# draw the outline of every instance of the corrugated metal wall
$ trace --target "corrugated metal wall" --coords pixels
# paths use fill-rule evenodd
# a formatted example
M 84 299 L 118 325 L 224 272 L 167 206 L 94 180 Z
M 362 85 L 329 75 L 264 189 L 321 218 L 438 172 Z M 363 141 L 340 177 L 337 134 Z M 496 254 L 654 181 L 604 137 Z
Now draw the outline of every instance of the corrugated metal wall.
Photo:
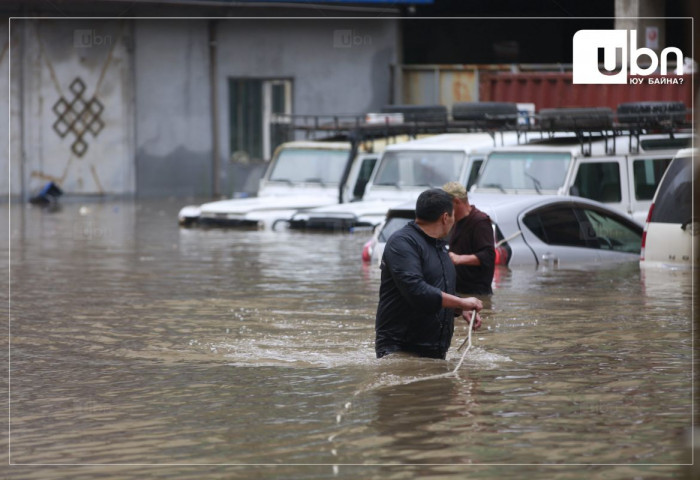
M 692 75 L 685 75 L 680 78 L 683 84 L 677 85 L 654 84 L 649 82 L 669 77 L 658 75 L 643 77 L 643 83 L 636 85 L 604 85 L 572 84 L 572 73 L 486 73 L 480 76 L 479 95 L 480 101 L 497 101 L 534 103 L 538 111 L 543 108 L 566 107 L 591 107 L 606 106 L 616 109 L 619 103 L 645 101 L 683 101 L 688 108 L 692 108 Z
M 643 83 L 636 85 L 596 85 L 572 84 L 572 72 L 541 71 L 512 74 L 510 65 L 440 65 L 410 66 L 402 65 L 400 71 L 401 103 L 418 105 L 441 104 L 450 107 L 456 102 L 495 101 L 535 104 L 537 112 L 543 108 L 568 107 L 589 107 L 608 106 L 615 109 L 619 103 L 645 101 L 683 101 L 688 108 L 692 108 L 692 75 L 684 75 L 678 79 L 683 83 L 678 85 L 649 83 L 667 77 L 659 75 L 643 76 Z M 530 66 L 539 69 L 547 66 Z

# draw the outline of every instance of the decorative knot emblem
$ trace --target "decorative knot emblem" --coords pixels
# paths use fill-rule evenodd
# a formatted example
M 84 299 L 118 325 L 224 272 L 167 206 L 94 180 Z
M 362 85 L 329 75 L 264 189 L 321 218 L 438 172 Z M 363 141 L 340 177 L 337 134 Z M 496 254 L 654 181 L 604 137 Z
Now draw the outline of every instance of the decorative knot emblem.
M 53 125 L 53 129 L 62 139 L 71 133 L 76 137 L 70 149 L 80 158 L 84 155 L 88 147 L 85 137 L 89 132 L 96 138 L 105 125 L 100 116 L 105 106 L 94 96 L 88 100 L 82 97 L 86 89 L 85 83 L 78 77 L 70 84 L 69 89 L 72 94 L 71 100 L 62 97 L 53 105 L 52 109 L 58 118 Z

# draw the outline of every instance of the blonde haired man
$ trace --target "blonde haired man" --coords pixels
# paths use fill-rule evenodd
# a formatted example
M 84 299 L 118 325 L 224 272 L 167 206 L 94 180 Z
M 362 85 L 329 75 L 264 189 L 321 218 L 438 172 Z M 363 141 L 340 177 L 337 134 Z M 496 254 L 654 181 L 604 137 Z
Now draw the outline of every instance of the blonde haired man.
M 457 182 L 449 182 L 441 188 L 452 197 L 455 219 L 455 223 L 449 237 L 450 257 L 455 265 L 457 273 L 457 292 L 465 294 L 492 294 L 492 283 L 495 266 L 495 253 L 493 228 L 489 216 L 470 204 L 465 186 Z

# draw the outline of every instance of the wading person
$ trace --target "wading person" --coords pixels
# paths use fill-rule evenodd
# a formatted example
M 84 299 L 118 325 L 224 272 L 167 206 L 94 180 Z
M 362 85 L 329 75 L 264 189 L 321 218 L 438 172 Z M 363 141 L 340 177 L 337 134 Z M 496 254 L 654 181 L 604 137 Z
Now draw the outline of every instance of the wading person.
M 441 239 L 448 234 L 454 223 L 453 205 L 450 196 L 442 189 L 430 189 L 421 193 L 416 204 L 416 219 L 393 234 L 386 243 L 381 263 L 381 281 L 375 329 L 376 333 L 375 347 L 377 359 L 396 352 L 403 352 L 423 357 L 445 359 L 453 335 L 455 310 L 463 315 L 465 319 L 470 319 L 472 310 L 481 311 L 482 302 L 475 298 L 462 298 L 455 296 L 455 268 L 448 254 L 446 242 Z M 477 313 L 473 329 L 480 327 L 481 320 Z
M 454 210 L 455 224 L 449 238 L 449 255 L 456 267 L 457 279 L 456 291 L 465 294 L 484 295 L 493 293 L 491 285 L 493 280 L 495 265 L 494 235 L 491 221 L 488 215 L 470 204 L 465 187 L 458 182 L 449 182 L 443 186 L 443 190 L 448 193 L 452 200 Z

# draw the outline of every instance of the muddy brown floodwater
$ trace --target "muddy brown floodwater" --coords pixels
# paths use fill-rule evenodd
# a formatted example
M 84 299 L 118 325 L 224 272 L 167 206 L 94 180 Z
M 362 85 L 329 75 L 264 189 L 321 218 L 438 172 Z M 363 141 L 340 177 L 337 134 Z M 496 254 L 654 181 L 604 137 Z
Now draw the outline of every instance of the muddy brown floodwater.
M 81 203 L 66 202 L 55 214 L 17 204 L 3 210 L 3 222 L 10 216 L 11 268 L 10 342 L 4 354 L 10 356 L 10 478 L 204 478 L 208 473 L 216 478 L 464 478 L 628 478 L 664 478 L 684 473 L 681 463 L 688 463 L 685 434 L 691 425 L 691 276 L 688 272 L 640 271 L 638 264 L 591 269 L 498 270 L 494 294 L 483 314 L 484 323 L 457 377 L 405 384 L 408 380 L 450 371 L 460 359 L 455 347 L 466 337 L 465 324 L 459 324 L 447 361 L 373 358 L 374 319 L 379 281 L 378 268 L 361 264 L 360 251 L 369 234 L 331 235 L 284 232 L 179 229 L 176 219 L 180 201 Z

